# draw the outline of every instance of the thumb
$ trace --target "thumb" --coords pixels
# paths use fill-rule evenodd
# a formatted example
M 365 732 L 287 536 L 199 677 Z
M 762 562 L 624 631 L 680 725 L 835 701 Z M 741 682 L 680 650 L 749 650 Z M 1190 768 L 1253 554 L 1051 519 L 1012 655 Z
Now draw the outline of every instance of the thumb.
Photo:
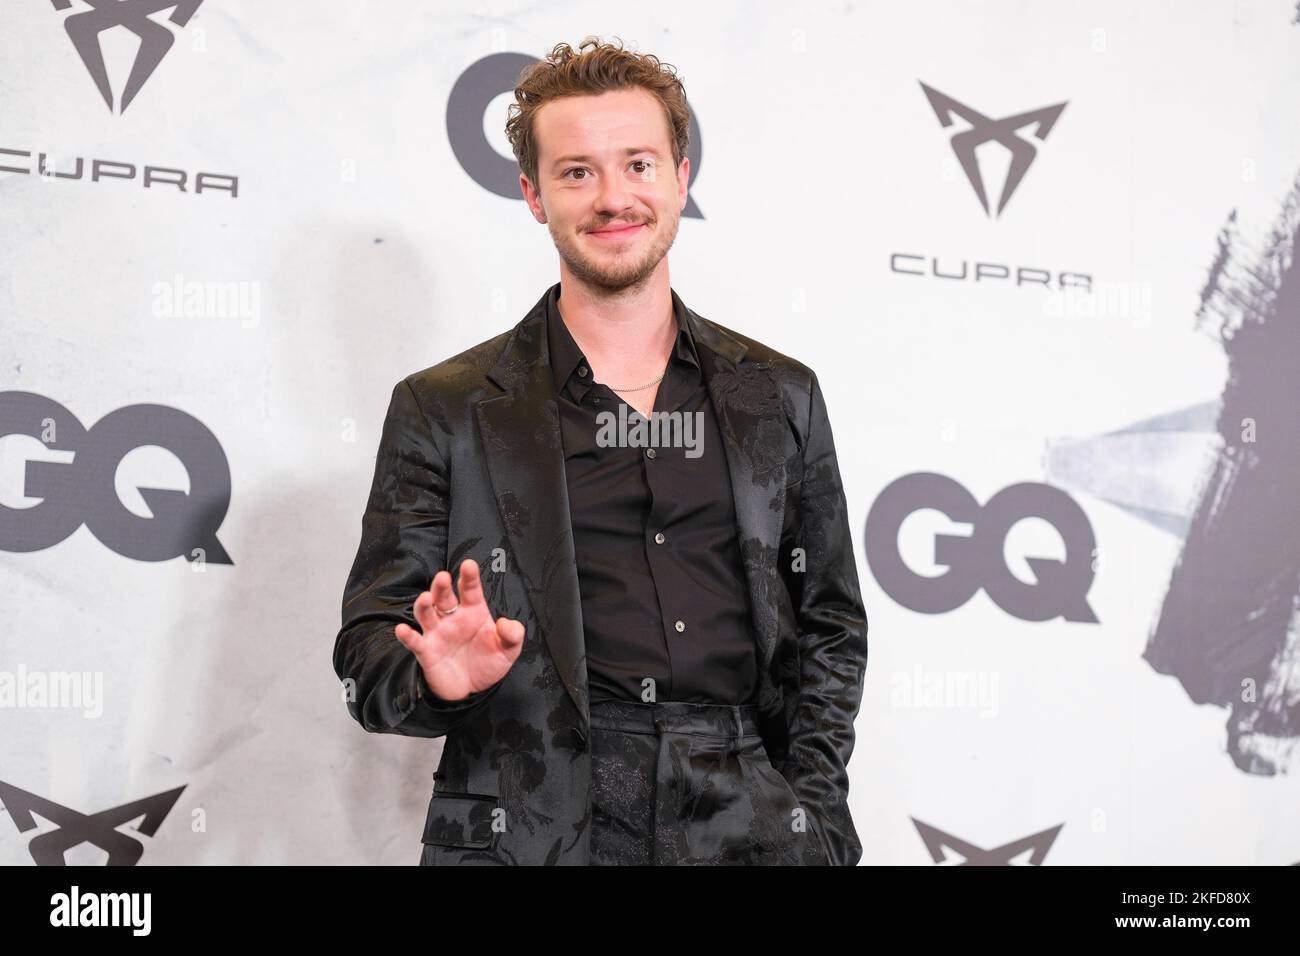
M 507 647 L 511 647 L 523 641 L 525 630 L 524 625 L 518 621 L 506 618 L 498 618 L 496 622 L 496 630 L 503 644 Z

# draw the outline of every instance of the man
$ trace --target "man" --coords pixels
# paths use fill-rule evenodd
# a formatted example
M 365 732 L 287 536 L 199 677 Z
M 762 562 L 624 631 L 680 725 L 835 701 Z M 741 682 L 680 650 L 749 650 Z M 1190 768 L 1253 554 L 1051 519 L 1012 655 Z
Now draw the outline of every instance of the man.
M 806 365 L 690 311 L 670 286 L 667 257 L 687 198 L 689 114 L 680 80 L 666 63 L 588 38 L 576 52 L 564 43 L 521 76 L 507 129 L 521 169 L 521 190 L 536 220 L 547 225 L 560 256 L 560 278 L 513 329 L 397 383 L 391 397 L 355 562 L 346 585 L 333 665 L 350 690 L 348 709 L 367 731 L 446 738 L 424 829 L 421 864 L 855 864 L 862 850 L 847 804 L 848 772 L 867 656 L 867 627 L 829 419 L 816 376 Z M 678 429 L 648 429 L 656 420 L 674 422 Z

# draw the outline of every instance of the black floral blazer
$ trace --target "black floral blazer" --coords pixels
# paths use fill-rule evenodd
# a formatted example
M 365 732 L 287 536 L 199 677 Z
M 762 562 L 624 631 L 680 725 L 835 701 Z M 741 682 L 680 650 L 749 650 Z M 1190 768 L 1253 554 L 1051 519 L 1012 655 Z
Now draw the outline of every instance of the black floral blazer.
M 549 367 L 544 295 L 515 328 L 396 383 L 384 424 L 357 553 L 345 587 L 333 659 L 351 715 L 369 732 L 446 738 L 423 832 L 422 864 L 588 864 L 590 771 L 588 693 L 580 599 L 557 409 Z M 767 752 L 807 813 L 809 864 L 856 864 L 862 849 L 847 805 L 848 775 L 867 657 L 867 627 L 831 427 L 816 375 L 808 366 L 686 309 L 727 452 L 758 651 L 761 730 Z M 519 658 L 501 682 L 460 702 L 433 700 L 415 659 L 392 633 L 399 620 L 417 628 L 411 605 L 441 568 L 453 574 L 466 556 L 478 562 L 490 611 L 524 622 L 527 635 Z

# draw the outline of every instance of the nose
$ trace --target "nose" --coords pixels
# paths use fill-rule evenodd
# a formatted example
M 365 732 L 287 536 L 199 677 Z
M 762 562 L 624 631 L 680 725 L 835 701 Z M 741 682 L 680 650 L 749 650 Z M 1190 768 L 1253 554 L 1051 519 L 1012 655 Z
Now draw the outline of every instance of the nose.
M 607 177 L 603 178 L 596 197 L 595 208 L 602 216 L 615 217 L 629 209 L 632 204 L 632 197 L 626 183 L 621 177 Z

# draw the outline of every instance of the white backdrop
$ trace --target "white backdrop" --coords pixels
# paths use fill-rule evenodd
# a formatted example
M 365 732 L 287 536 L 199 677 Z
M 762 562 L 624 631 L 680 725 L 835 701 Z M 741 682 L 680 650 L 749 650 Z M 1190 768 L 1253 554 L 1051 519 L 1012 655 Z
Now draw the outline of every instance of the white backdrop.
M 678 67 L 697 118 L 702 153 L 690 192 L 703 217 L 684 218 L 670 258 L 673 286 L 693 309 L 813 366 L 827 396 L 854 529 L 871 645 L 850 797 L 867 863 L 1291 863 L 1300 858 L 1296 734 L 1300 718 L 1300 639 L 1293 618 L 1273 619 L 1299 591 L 1294 551 L 1300 479 L 1291 478 L 1300 349 L 1273 346 L 1255 404 L 1247 460 L 1275 478 L 1252 490 L 1213 483 L 1214 463 L 1228 453 L 1215 416 L 1234 380 L 1233 347 L 1216 329 L 1237 310 L 1293 345 L 1300 304 L 1292 256 L 1300 153 L 1300 33 L 1294 3 L 662 3 L 640 18 L 595 3 L 203 2 L 183 26 L 152 15 L 176 40 L 125 110 L 107 105 L 64 23 L 88 7 L 35 1 L 10 7 L 0 39 L 0 432 L 0 805 L 0 864 L 34 863 L 41 834 L 92 827 L 80 818 L 178 789 L 144 834 L 135 809 L 110 822 L 143 848 L 140 863 L 414 863 L 441 741 L 366 734 L 347 716 L 330 662 L 343 583 L 355 551 L 383 415 L 395 381 L 513 326 L 558 275 L 555 248 L 521 201 L 489 191 L 454 153 L 447 108 L 457 78 L 489 56 L 540 56 L 556 42 L 615 36 Z M 1050 485 L 1079 508 L 1097 548 L 1074 581 L 1097 620 L 1025 620 L 983 590 L 942 614 L 920 611 L 868 561 L 867 515 L 886 488 L 917 472 L 944 475 L 982 503 L 1015 484 Z M 1033 161 L 1000 215 L 986 214 L 951 142 L 971 121 L 944 126 L 921 84 L 994 121 L 1066 103 L 1044 138 L 1016 128 Z M 1272 545 L 1215 551 L 1185 584 L 1215 609 L 1252 605 L 1226 621 L 1170 601 L 1189 544 L 1245 512 L 1261 522 L 1245 539 Z M 1027 559 L 1064 560 L 1070 544 L 1046 519 L 1014 525 L 1000 556 L 1031 604 L 1053 603 Z M 127 413 L 128 453 L 99 485 L 77 457 L 110 442 L 106 414 L 133 405 L 166 406 L 203 425 L 165 445 L 163 412 Z M 164 508 L 211 526 L 226 553 L 139 558 L 120 541 L 166 542 L 157 517 Z M 936 575 L 935 535 L 969 535 L 970 527 L 923 506 L 904 520 L 895 548 L 915 574 Z M 117 104 L 140 41 L 120 26 L 98 35 Z M 1072 297 L 1000 276 L 1003 266 L 1088 277 L 1091 293 Z M 1012 154 L 990 141 L 973 152 L 995 205 Z M 505 159 L 506 86 L 483 113 L 483 136 Z M 96 707 L 39 698 L 40 686 L 103 687 Z M 24 431 L 32 414 L 60 405 L 63 440 Z M 1242 572 L 1271 582 L 1262 618 L 1242 591 Z M 143 182 L 146 165 L 184 171 L 187 188 Z M 106 849 L 85 839 L 66 853 L 70 862 L 104 862 Z M 1228 738 L 1233 713 L 1261 723 L 1246 740 Z M 90 527 L 120 506 L 117 537 Z M 76 529 L 51 544 L 37 539 L 65 519 Z M 986 582 L 998 560 L 966 568 Z M 102 440 L 78 438 L 72 416 Z M 193 475 L 180 443 L 204 463 Z

